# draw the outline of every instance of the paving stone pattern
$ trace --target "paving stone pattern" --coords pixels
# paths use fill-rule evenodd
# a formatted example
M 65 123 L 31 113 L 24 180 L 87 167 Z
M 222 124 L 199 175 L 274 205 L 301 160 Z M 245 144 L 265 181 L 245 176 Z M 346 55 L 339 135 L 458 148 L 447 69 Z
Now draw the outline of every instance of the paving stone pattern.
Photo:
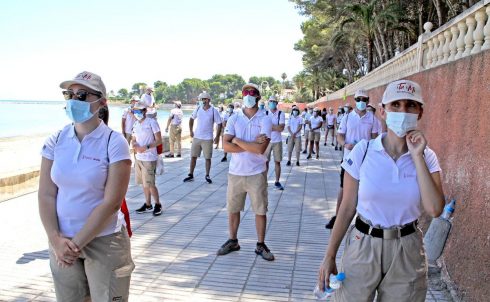
M 338 177 L 340 154 L 331 147 L 321 146 L 320 160 L 301 160 L 301 166 L 287 167 L 283 160 L 281 181 L 285 188 L 284 192 L 273 189 L 274 171 L 269 171 L 269 206 L 266 242 L 277 259 L 269 263 L 254 254 L 256 235 L 253 212 L 247 199 L 239 231 L 240 251 L 224 256 L 216 256 L 216 251 L 228 238 L 226 198 L 228 163 L 221 163 L 222 150 L 215 150 L 211 172 L 213 184 L 207 184 L 204 178 L 204 159 L 198 159 L 194 182 L 182 183 L 183 178 L 188 174 L 189 156 L 189 145 L 185 144 L 183 158 L 165 159 L 165 173 L 157 178 L 158 188 L 164 207 L 164 213 L 158 217 L 133 212 L 144 202 L 142 189 L 135 185 L 132 177 L 127 196 L 134 233 L 131 240 L 133 257 L 136 267 L 132 275 L 130 294 L 130 301 L 314 301 L 312 290 L 316 283 L 318 266 L 322 260 L 329 234 L 323 226 L 334 212 L 339 181 Z M 0 301 L 56 301 L 49 267 L 47 239 L 38 215 L 37 194 L 33 193 L 0 203 L 0 220 L 2 226 L 0 232 Z M 451 301 L 447 293 L 438 288 L 432 287 L 427 294 L 427 301 Z

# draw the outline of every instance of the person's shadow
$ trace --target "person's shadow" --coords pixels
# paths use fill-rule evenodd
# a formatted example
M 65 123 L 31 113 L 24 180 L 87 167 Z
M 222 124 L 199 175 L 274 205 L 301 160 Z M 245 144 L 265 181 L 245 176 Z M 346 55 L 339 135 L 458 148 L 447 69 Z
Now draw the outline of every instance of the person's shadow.
M 44 249 L 46 250 L 36 251 L 34 252 L 24 253 L 22 257 L 19 258 L 16 262 L 16 264 L 24 264 L 28 263 L 37 259 L 44 260 L 49 259 L 49 254 L 48 249 Z

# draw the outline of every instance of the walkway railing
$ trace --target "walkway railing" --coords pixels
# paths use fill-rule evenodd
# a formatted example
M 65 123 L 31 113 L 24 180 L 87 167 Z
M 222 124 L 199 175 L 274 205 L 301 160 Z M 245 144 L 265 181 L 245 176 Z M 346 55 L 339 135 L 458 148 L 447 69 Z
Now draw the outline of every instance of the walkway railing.
M 419 36 L 418 42 L 370 72 L 367 75 L 347 86 L 316 101 L 322 101 L 340 99 L 345 96 L 353 94 L 359 88 L 369 89 L 383 85 L 395 80 L 400 79 L 421 71 L 429 69 L 490 49 L 490 0 L 482 0 L 433 32 L 431 32 L 433 25 L 429 22 L 425 23 L 424 28 L 425 32 Z

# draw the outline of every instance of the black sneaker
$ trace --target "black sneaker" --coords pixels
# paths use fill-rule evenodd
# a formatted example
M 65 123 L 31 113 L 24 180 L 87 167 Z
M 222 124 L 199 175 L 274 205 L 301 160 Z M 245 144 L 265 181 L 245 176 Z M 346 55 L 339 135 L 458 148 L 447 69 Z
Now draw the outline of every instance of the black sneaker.
M 188 174 L 188 178 L 187 176 L 183 181 L 184 182 L 190 182 L 194 180 L 193 174 Z
M 270 252 L 269 248 L 264 244 L 266 243 L 257 243 L 257 245 L 255 251 L 256 254 L 261 256 L 264 259 L 268 261 L 272 261 L 275 259 L 274 255 Z
M 331 219 L 325 226 L 326 229 L 333 229 L 335 221 L 336 221 L 336 216 L 333 216 Z
M 284 190 L 284 187 L 279 183 L 281 182 L 275 182 L 275 188 L 279 190 Z
M 223 157 L 221 160 L 221 162 L 227 162 L 227 157 Z
M 205 179 L 209 184 L 212 184 L 212 181 L 209 175 L 207 175 L 206 174 Z
M 312 151 L 312 154 L 315 155 L 317 153 L 314 151 Z
M 300 166 L 300 164 L 298 160 L 296 163 L 296 166 Z
M 312 157 L 312 155 L 310 153 L 307 157 L 307 159 L 311 159 Z
M 339 147 L 339 151 L 342 151 L 342 147 Z
M 155 206 L 153 210 L 153 216 L 158 216 L 162 214 L 162 206 L 159 202 L 159 204 L 155 204 Z
M 181 156 L 181 154 L 177 154 L 176 158 L 177 157 L 180 158 Z
M 305 149 L 302 153 L 302 154 L 306 154 L 307 152 Z
M 325 142 L 324 145 L 325 146 L 328 144 Z
M 331 142 L 331 146 L 334 146 L 333 142 L 332 144 Z
M 337 145 L 336 147 L 335 145 L 335 151 L 339 150 L 338 149 Z
M 174 155 L 172 154 L 168 154 L 164 156 L 167 158 L 174 158 Z
M 291 166 L 291 161 L 287 161 L 286 165 L 289 166 Z
M 217 252 L 218 257 L 219 256 L 228 254 L 234 251 L 236 251 L 240 250 L 240 246 L 237 239 L 233 240 L 234 239 L 230 239 L 226 241 Z
M 140 208 L 136 210 L 136 213 L 141 214 L 145 213 L 150 212 L 153 210 L 153 206 L 151 205 L 146 205 L 146 203 L 144 203 Z

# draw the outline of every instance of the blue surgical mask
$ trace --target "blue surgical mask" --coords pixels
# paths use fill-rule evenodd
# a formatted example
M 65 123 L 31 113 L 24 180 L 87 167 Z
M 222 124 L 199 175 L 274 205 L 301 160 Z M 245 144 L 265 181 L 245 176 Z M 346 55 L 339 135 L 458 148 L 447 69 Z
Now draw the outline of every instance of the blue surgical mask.
M 349 107 L 344 107 L 344 113 L 348 113 L 349 111 Z
M 203 103 L 204 105 L 203 101 L 198 101 L 198 105 L 199 107 L 203 107 Z
M 142 113 L 134 113 L 135 118 L 139 121 L 140 121 L 144 118 L 144 114 Z
M 356 108 L 361 111 L 362 111 L 366 110 L 367 104 L 366 102 L 360 101 L 358 102 L 356 102 Z
M 388 128 L 394 132 L 398 137 L 402 137 L 406 136 L 407 132 L 412 131 L 410 130 L 415 130 L 417 126 L 418 114 L 407 113 L 401 112 L 387 112 L 386 123 Z
M 97 100 L 92 102 L 81 101 L 74 99 L 67 100 L 66 108 L 65 109 L 66 113 L 70 120 L 71 120 L 75 123 L 84 123 L 95 115 L 95 111 L 93 114 L 90 110 L 90 104 L 98 102 L 101 98 Z
M 274 102 L 269 102 L 268 105 L 270 110 L 275 110 L 277 108 L 277 104 Z
M 259 107 L 259 109 L 264 110 L 265 109 L 265 105 L 264 104 L 260 104 Z
M 251 108 L 255 106 L 256 102 L 256 97 L 248 95 L 243 97 L 243 105 L 247 108 Z
M 299 112 L 295 110 L 296 111 L 292 111 L 293 116 L 296 117 L 299 115 Z

